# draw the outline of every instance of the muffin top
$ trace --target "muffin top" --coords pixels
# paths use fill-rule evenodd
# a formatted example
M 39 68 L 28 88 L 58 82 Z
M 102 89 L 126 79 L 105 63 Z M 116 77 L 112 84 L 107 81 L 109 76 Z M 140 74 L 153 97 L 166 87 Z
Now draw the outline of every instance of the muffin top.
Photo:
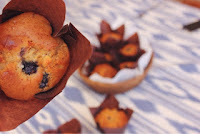
M 99 128 L 120 128 L 124 127 L 127 123 L 128 122 L 128 118 L 124 112 L 125 111 L 119 110 L 118 110 L 115 108 L 112 109 L 106 108 L 102 110 L 96 115 L 95 119 L 96 123 L 99 123 L 97 124 L 101 127 Z
M 120 49 L 120 53 L 125 56 L 134 56 L 138 54 L 139 50 L 139 46 L 135 44 L 128 44 L 126 45 L 122 48 Z
M 130 61 L 126 61 L 126 62 L 119 63 L 121 64 L 119 65 L 120 69 L 129 68 L 133 68 L 137 67 L 137 62 Z
M 104 64 L 99 64 L 95 66 L 93 72 L 92 70 L 92 75 L 94 73 L 98 73 L 100 75 L 104 77 L 108 77 L 111 78 L 115 76 L 117 72 L 117 70 L 113 67 L 110 65 L 106 63 L 102 63 Z
M 52 29 L 50 23 L 44 17 L 34 13 L 28 12 L 17 16 L 1 24 L 0 25 L 0 88 L 8 97 L 21 100 L 27 100 L 33 98 L 35 94 L 46 91 L 54 87 L 61 79 L 65 73 L 69 64 L 70 58 L 69 51 L 67 46 L 64 41 L 57 37 L 51 37 Z
M 122 39 L 122 37 L 120 35 L 113 32 L 109 33 L 106 33 L 102 35 L 101 39 L 100 39 L 102 43 L 105 43 L 109 40 L 114 40 L 118 41 Z

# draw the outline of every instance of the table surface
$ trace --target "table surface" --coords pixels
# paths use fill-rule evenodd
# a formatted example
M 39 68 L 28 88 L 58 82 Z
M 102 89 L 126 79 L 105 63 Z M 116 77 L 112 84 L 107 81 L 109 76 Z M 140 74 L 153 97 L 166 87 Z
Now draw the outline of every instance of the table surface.
M 99 32 L 99 24 L 102 19 L 107 20 L 114 28 L 124 23 L 126 27 L 126 37 L 137 31 L 139 31 L 146 35 L 155 52 L 155 56 L 153 65 L 148 75 L 145 79 L 139 86 L 128 92 L 116 95 L 116 98 L 120 101 L 120 106 L 124 108 L 129 107 L 135 111 L 124 133 L 130 133 L 139 134 L 144 133 L 153 134 L 157 133 L 162 134 L 168 133 L 195 134 L 200 133 L 200 45 L 200 30 L 189 32 L 181 29 L 183 25 L 200 19 L 200 10 L 186 5 L 163 0 L 117 0 L 113 1 L 109 0 L 65 0 L 67 11 L 65 24 L 71 22 L 90 40 L 92 44 L 99 44 L 94 34 Z M 100 133 L 97 129 L 88 108 L 98 106 L 104 100 L 105 96 L 92 91 L 90 87 L 83 83 L 76 71 L 70 78 L 66 87 L 61 94 L 60 94 L 44 108 L 29 120 L 22 124 L 14 130 L 1 134 L 26 133 L 40 133 L 48 129 L 54 129 L 61 124 L 74 118 L 78 119 L 81 123 L 82 127 L 82 133 Z M 0 0 L 0 10 L 10 0 Z

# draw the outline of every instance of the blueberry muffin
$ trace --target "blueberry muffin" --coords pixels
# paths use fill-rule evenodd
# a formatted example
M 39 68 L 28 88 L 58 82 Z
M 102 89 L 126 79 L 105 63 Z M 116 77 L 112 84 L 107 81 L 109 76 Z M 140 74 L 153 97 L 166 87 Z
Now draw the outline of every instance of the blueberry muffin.
M 120 51 L 121 55 L 129 57 L 136 56 L 139 52 L 139 46 L 135 44 L 128 44 L 126 45 L 120 49 Z
M 67 46 L 64 41 L 57 37 L 51 37 L 52 29 L 50 24 L 47 19 L 37 14 L 31 12 L 27 12 L 17 16 L 1 24 L 0 25 L 0 88 L 8 97 L 20 100 L 28 100 L 33 98 L 35 94 L 46 91 L 54 87 L 62 78 L 66 71 L 69 64 L 70 58 L 69 51 Z
M 128 122 L 128 118 L 124 111 L 116 109 L 116 108 L 111 109 L 107 108 L 106 108 L 102 110 L 96 115 L 95 120 L 95 122 L 98 123 L 99 127 L 102 128 L 120 128 L 124 127 L 127 123 Z
M 117 69 L 116 69 L 110 65 L 106 63 L 102 63 L 104 64 L 99 64 L 94 67 L 94 69 L 91 74 L 97 73 L 103 77 L 106 77 L 111 78 L 115 76 L 117 72 Z
M 117 34 L 118 33 L 110 32 L 112 33 L 107 33 L 103 34 L 101 38 L 100 39 L 101 42 L 104 43 L 108 42 L 110 40 L 116 41 L 120 41 L 122 39 L 121 35 Z
M 120 63 L 119 68 L 120 66 L 120 69 L 128 68 L 132 68 L 130 69 L 137 67 L 137 62 L 129 61 L 124 62 Z

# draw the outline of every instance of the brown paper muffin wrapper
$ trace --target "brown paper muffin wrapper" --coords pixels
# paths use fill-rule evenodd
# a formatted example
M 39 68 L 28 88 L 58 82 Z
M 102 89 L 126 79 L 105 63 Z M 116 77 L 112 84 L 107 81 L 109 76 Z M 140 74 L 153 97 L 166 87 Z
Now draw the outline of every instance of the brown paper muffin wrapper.
M 22 123 L 30 118 L 34 115 L 47 104 L 57 95 L 62 91 L 65 86 L 67 81 L 71 74 L 87 60 L 90 56 L 92 52 L 92 48 L 88 40 L 71 24 L 67 25 L 63 27 L 64 20 L 65 14 L 65 3 L 61 0 L 41 0 L 43 1 L 37 0 L 11 0 L 5 7 L 1 16 L 0 17 L 0 24 L 11 18 L 24 12 L 34 12 L 38 14 L 42 15 L 47 19 L 48 19 L 52 26 L 53 30 L 52 36 L 61 37 L 65 41 L 68 46 L 70 54 L 70 61 L 69 66 L 65 74 L 59 83 L 53 88 L 47 92 L 42 93 L 35 95 L 34 99 L 26 101 L 22 101 L 9 98 L 0 90 L 0 131 L 7 131 L 15 128 Z
M 104 20 L 103 19 L 100 25 L 100 29 L 101 33 L 97 34 L 96 35 L 100 43 L 100 44 L 102 51 L 107 52 L 111 51 L 109 50 L 117 47 L 122 43 L 122 40 L 124 36 L 125 26 L 123 25 L 119 26 L 117 29 L 113 30 L 108 22 Z M 101 40 L 101 37 L 105 34 L 111 34 L 109 33 L 114 33 L 120 36 L 120 40 L 110 39 L 109 38 L 106 42 L 102 42 Z
M 110 25 L 106 20 L 102 20 L 101 24 L 100 25 L 101 34 L 103 34 L 113 32 L 118 34 L 123 37 L 124 35 L 124 31 L 125 27 L 126 26 L 122 25 L 115 30 L 112 30 L 111 26 Z
M 101 104 L 99 107 L 94 108 L 90 108 L 91 114 L 93 115 L 94 119 L 98 113 L 102 110 L 106 108 L 111 108 L 109 109 L 115 108 L 119 110 L 122 110 L 127 116 L 129 121 L 131 117 L 131 116 L 134 111 L 131 109 L 127 108 L 125 109 L 119 108 L 119 103 L 115 97 L 113 96 L 115 95 L 107 95 L 105 99 Z M 123 133 L 126 128 L 126 124 L 124 127 L 120 128 L 101 128 L 98 124 L 97 122 L 97 128 L 103 133 Z M 128 122 L 127 123 L 128 125 Z
M 43 134 L 59 134 L 64 133 L 62 134 L 67 133 L 72 133 L 76 134 L 74 133 L 79 134 L 81 133 L 81 126 L 80 122 L 76 119 L 72 119 L 72 120 L 63 124 L 56 129 L 54 130 L 48 130 L 43 132 Z

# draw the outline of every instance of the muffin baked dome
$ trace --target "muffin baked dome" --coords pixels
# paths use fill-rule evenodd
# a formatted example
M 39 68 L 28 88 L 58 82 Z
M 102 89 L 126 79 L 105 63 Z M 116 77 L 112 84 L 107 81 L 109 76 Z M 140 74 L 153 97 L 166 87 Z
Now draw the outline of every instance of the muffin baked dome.
M 27 100 L 33 98 L 35 94 L 46 91 L 54 87 L 62 78 L 66 71 L 69 64 L 70 58 L 69 51 L 67 46 L 64 41 L 57 37 L 55 38 L 51 36 L 52 32 L 51 26 L 47 19 L 35 13 L 30 12 L 28 13 L 24 13 L 13 18 L 1 24 L 0 25 L 0 87 L 1 89 L 8 97 L 20 100 Z
M 102 64 L 99 64 L 95 66 L 93 72 L 92 70 L 92 74 L 95 73 L 97 73 L 102 76 L 105 77 L 111 78 L 115 76 L 117 72 L 117 70 L 113 67 L 110 65 L 106 63 Z
M 95 118 L 96 123 L 98 123 L 101 128 L 120 128 L 124 127 L 127 123 L 128 122 L 128 118 L 126 114 L 125 115 L 124 111 L 117 110 L 116 108 L 111 109 L 107 108 L 104 109 L 97 114 Z

